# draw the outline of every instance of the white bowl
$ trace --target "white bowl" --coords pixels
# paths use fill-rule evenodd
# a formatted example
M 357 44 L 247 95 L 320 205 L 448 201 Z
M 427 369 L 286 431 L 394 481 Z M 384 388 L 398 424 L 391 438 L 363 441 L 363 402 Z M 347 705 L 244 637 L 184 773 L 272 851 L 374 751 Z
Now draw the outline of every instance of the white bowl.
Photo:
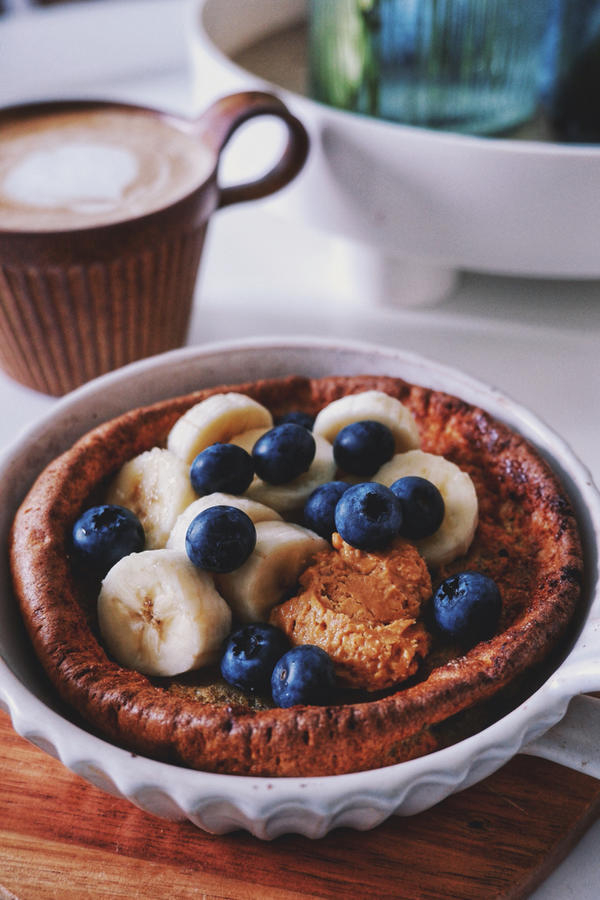
M 475 137 L 396 124 L 328 107 L 309 98 L 303 88 L 302 25 L 306 20 L 306 0 L 244 0 L 197 0 L 190 30 L 196 94 L 201 103 L 218 93 L 253 84 L 279 93 L 308 128 L 312 141 L 311 158 L 301 178 L 272 205 L 278 212 L 397 257 L 425 265 L 437 272 L 440 290 L 447 271 L 460 268 L 510 275 L 580 278 L 600 278 L 600 255 L 597 248 L 600 216 L 595 189 L 600 179 L 600 148 L 592 145 L 574 146 L 541 140 Z M 242 52 L 262 40 L 261 65 L 240 62 Z M 264 42 L 287 28 L 296 29 L 293 48 L 278 40 Z
M 531 742 L 528 751 L 574 765 L 600 777 L 600 763 L 585 764 L 600 739 L 600 717 L 591 698 L 576 698 L 576 713 L 545 735 L 564 715 L 572 697 L 600 687 L 600 595 L 598 588 L 598 552 L 600 529 L 600 499 L 589 474 L 562 440 L 529 412 L 497 391 L 451 369 L 401 351 L 357 343 L 297 338 L 240 342 L 179 350 L 137 363 L 93 381 L 58 402 L 49 414 L 15 443 L 0 460 L 0 527 L 4 543 L 17 506 L 42 467 L 91 427 L 130 408 L 209 385 L 294 373 L 310 375 L 383 373 L 453 393 L 503 419 L 537 445 L 563 480 L 578 515 L 586 557 L 586 581 L 580 630 L 564 660 L 542 687 L 509 715 L 467 740 L 424 757 L 382 769 L 330 777 L 273 779 L 220 775 L 189 770 L 133 755 L 100 739 L 74 723 L 54 695 L 31 650 L 11 589 L 6 559 L 2 557 L 0 603 L 0 706 L 7 710 L 17 732 L 58 759 L 88 781 L 161 817 L 189 820 L 204 830 L 217 833 L 242 828 L 261 838 L 272 838 L 289 831 L 316 838 L 341 825 L 368 830 L 392 814 L 413 815 L 487 776 Z

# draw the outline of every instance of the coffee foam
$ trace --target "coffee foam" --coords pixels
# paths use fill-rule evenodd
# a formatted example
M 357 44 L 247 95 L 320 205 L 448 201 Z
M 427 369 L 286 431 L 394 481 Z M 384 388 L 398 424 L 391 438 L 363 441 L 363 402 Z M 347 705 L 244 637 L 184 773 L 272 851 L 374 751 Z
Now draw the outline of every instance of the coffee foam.
M 210 151 L 196 139 L 153 115 L 142 111 L 112 108 L 81 110 L 34 116 L 3 125 L 0 131 L 0 228 L 6 230 L 44 231 L 91 227 L 133 218 L 167 206 L 184 196 L 203 182 L 212 170 L 214 159 Z

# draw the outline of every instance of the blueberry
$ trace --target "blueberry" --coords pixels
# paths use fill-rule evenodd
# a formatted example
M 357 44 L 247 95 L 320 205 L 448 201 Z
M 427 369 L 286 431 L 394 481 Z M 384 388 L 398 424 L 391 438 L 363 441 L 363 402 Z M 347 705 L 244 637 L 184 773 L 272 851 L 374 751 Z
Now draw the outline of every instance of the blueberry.
M 382 423 L 370 419 L 349 424 L 340 430 L 335 439 L 333 447 L 334 458 L 338 466 L 346 473 L 367 477 L 372 475 L 386 462 L 393 456 L 395 447 L 394 437 L 390 429 Z
M 314 437 L 307 429 L 300 425 L 292 423 L 287 423 L 273 427 L 255 442 L 252 452 L 256 474 L 265 481 L 272 484 L 282 484 L 292 480 L 308 470 L 315 456 L 316 448 Z
M 435 621 L 442 632 L 467 643 L 472 646 L 480 641 L 489 639 L 495 633 L 501 613 L 501 599 L 498 587 L 492 579 L 480 573 L 472 571 L 466 571 L 447 578 L 438 588 L 433 599 L 433 612 Z
M 344 492 L 349 489 L 350 485 L 342 481 L 331 481 L 321 485 L 314 490 L 308 498 L 304 507 L 304 525 L 309 528 L 327 540 L 331 539 L 332 533 L 336 530 L 335 521 L 335 509 L 338 502 Z
M 403 522 L 399 533 L 404 537 L 414 540 L 425 538 L 436 532 L 442 523 L 445 511 L 445 506 L 443 498 L 439 490 L 433 483 L 426 479 L 418 476 L 406 476 L 397 480 L 391 485 L 391 489 L 401 502 Z
M 232 494 L 242 494 L 249 486 L 254 476 L 254 466 L 250 454 L 243 448 L 234 444 L 222 443 L 215 443 L 208 447 L 197 455 L 190 466 L 190 478 L 193 489 L 200 496 L 216 492 L 224 492 Z
M 203 510 L 194 518 L 187 529 L 185 543 L 187 555 L 194 565 L 205 570 L 222 573 L 232 571 L 240 567 L 248 558 L 254 549 L 256 542 L 256 529 L 251 519 L 242 510 L 226 505 L 219 505 Z
M 344 540 L 353 547 L 365 550 L 373 550 L 383 548 L 398 534 L 402 524 L 402 511 L 400 501 L 390 489 L 376 482 L 367 482 L 350 487 L 339 500 L 335 512 L 335 521 L 336 529 Z
M 275 421 L 276 425 L 291 423 L 301 425 L 311 432 L 314 424 L 314 416 L 304 412 L 294 410 L 277 417 Z
M 131 553 L 143 551 L 145 544 L 145 536 L 143 527 L 137 516 L 130 510 L 121 506 L 104 504 L 92 507 L 85 511 L 76 522 L 72 531 L 72 542 L 75 553 L 79 559 L 90 567 L 96 575 L 103 576 L 123 557 Z
M 275 665 L 271 679 L 271 688 L 273 700 L 277 706 L 285 708 L 300 704 L 322 705 L 328 702 L 335 684 L 335 677 L 333 663 L 327 653 L 319 647 L 307 644 L 294 647 L 283 655 Z
M 289 642 L 284 632 L 272 625 L 260 623 L 247 625 L 231 634 L 226 644 L 220 666 L 222 676 L 229 683 L 247 692 L 270 693 L 271 676 L 275 665 L 290 647 Z

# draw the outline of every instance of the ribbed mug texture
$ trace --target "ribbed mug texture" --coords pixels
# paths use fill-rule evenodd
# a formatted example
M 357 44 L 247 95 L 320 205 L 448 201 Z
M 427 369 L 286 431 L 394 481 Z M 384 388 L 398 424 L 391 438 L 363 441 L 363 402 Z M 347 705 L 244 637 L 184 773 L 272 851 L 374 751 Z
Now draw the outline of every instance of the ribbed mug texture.
M 83 263 L 36 265 L 29 261 L 19 265 L 13 261 L 0 266 L 0 364 L 8 374 L 26 386 L 56 396 L 62 395 L 94 377 L 133 361 L 181 346 L 186 339 L 197 274 L 206 231 L 206 224 L 189 231 L 167 236 L 155 245 L 111 259 L 100 259 Z

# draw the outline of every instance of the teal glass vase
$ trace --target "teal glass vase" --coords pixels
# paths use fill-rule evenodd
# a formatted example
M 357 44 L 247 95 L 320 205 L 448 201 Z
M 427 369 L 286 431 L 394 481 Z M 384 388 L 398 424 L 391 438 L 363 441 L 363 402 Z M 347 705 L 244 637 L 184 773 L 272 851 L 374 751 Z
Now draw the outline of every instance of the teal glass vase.
M 552 0 L 309 0 L 309 92 L 314 99 L 345 110 L 422 127 L 477 134 L 497 134 L 513 128 L 532 117 L 538 107 L 540 71 Z

